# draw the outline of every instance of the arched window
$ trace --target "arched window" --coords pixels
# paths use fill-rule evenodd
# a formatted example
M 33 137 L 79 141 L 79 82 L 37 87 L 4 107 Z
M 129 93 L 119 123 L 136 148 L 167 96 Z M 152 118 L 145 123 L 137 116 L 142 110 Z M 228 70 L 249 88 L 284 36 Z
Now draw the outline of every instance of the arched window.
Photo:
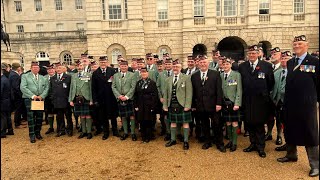
M 42 52 L 38 52 L 36 55 L 36 61 L 49 61 L 49 54 L 41 51 Z
M 162 47 L 161 45 L 158 49 L 159 57 L 159 59 L 163 59 L 163 54 L 165 53 L 169 53 L 170 57 L 171 55 L 170 48 L 168 46 L 164 45 Z
M 67 53 L 63 55 L 63 63 L 64 61 L 67 65 L 71 65 L 72 61 L 72 56 L 69 54 Z
M 111 55 L 112 53 L 112 64 L 117 64 L 118 62 L 117 61 L 118 55 L 122 55 L 122 51 L 121 53 L 120 49 L 116 49 L 118 48 L 114 49 L 113 48 Z

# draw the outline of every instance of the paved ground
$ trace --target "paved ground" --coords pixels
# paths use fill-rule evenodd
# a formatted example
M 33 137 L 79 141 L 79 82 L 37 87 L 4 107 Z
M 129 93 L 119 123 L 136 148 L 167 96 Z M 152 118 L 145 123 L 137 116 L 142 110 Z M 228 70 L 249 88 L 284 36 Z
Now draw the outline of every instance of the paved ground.
M 47 136 L 43 133 L 48 129 L 48 125 L 44 125 L 42 131 L 44 139 L 33 144 L 29 143 L 28 132 L 28 128 L 15 129 L 15 135 L 1 140 L 1 179 L 127 179 L 210 179 L 214 180 L 231 179 L 251 180 L 286 179 L 290 180 L 299 179 L 312 179 L 308 177 L 309 167 L 305 150 L 302 146 L 298 148 L 299 162 L 283 164 L 277 162 L 276 159 L 285 155 L 285 152 L 278 152 L 274 151 L 275 145 L 275 141 L 268 141 L 266 148 L 267 157 L 264 159 L 260 158 L 256 152 L 245 153 L 241 150 L 249 145 L 249 139 L 240 135 L 238 143 L 238 150 L 235 152 L 220 153 L 216 148 L 211 148 L 207 150 L 202 150 L 200 145 L 192 137 L 190 141 L 190 150 L 186 151 L 182 150 L 182 142 L 174 146 L 167 149 L 164 145 L 165 143 L 161 137 L 147 144 L 142 143 L 140 137 L 138 141 L 134 142 L 129 139 L 121 142 L 118 138 L 112 137 L 105 141 L 101 140 L 102 135 L 95 137 L 91 140 L 83 139 L 77 139 L 78 133 L 72 137 L 63 136 L 58 138 L 52 134 Z

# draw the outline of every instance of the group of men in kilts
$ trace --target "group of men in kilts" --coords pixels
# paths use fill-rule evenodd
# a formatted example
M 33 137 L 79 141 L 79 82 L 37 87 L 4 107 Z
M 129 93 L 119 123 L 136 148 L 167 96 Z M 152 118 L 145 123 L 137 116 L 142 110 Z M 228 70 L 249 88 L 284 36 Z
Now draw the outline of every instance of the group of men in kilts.
M 281 52 L 280 48 L 276 47 L 270 50 L 271 56 L 269 61 L 263 60 L 261 56 L 261 49 L 256 45 L 248 47 L 246 61 L 236 61 L 220 55 L 219 51 L 213 50 L 213 61 L 209 61 L 206 55 L 188 56 L 186 69 L 182 69 L 182 64 L 178 59 L 174 60 L 166 53 L 161 60 L 155 55 L 148 53 L 145 58 L 132 58 L 130 68 L 128 62 L 122 56 L 118 56 L 118 68 L 113 68 L 106 56 L 99 57 L 99 65 L 92 57 L 82 54 L 81 59 L 74 64 L 75 69 L 56 63 L 47 67 L 48 75 L 44 76 L 39 74 L 40 67 L 36 61 L 31 63 L 31 72 L 22 75 L 20 87 L 28 115 L 29 134 L 31 143 L 35 143 L 37 139 L 43 139 L 40 133 L 42 121 L 42 111 L 32 111 L 30 107 L 31 101 L 45 100 L 45 107 L 50 127 L 46 134 L 54 133 L 53 124 L 53 114 L 57 114 L 57 137 L 67 134 L 73 136 L 72 110 L 76 120 L 80 117 L 81 123 L 81 133 L 78 138 L 86 137 L 89 139 L 103 132 L 102 140 L 106 140 L 109 136 L 109 120 L 111 120 L 112 134 L 122 140 L 128 139 L 130 132 L 132 141 L 138 140 L 136 133 L 138 128 L 141 132 L 142 141 L 146 143 L 155 138 L 154 132 L 156 123 L 156 115 L 160 114 L 161 128 L 161 135 L 165 135 L 166 147 L 176 145 L 178 139 L 182 142 L 184 151 L 189 149 L 189 138 L 194 132 L 198 141 L 204 143 L 201 149 L 209 149 L 214 143 L 220 152 L 225 152 L 229 148 L 231 152 L 236 151 L 238 134 L 241 129 L 241 120 L 245 121 L 245 130 L 249 133 L 250 145 L 242 151 L 247 152 L 257 151 L 260 157 L 266 157 L 265 148 L 265 141 L 272 139 L 272 129 L 276 120 L 277 132 L 276 145 L 282 145 L 282 129 L 284 129 L 285 145 L 276 148 L 277 151 L 287 151 L 286 156 L 278 159 L 279 163 L 297 161 L 297 151 L 296 146 L 305 146 L 311 167 L 310 176 L 318 176 L 319 172 L 317 104 L 320 98 L 319 87 L 319 60 L 307 53 L 308 43 L 305 35 L 294 37 L 293 43 L 294 57 L 289 50 Z M 117 125 L 117 117 L 121 118 L 123 134 L 120 136 Z M 225 130 L 225 138 L 229 140 L 225 146 L 223 140 L 223 130 Z M 65 126 L 64 115 L 68 121 Z M 5 115 L 1 114 L 1 122 Z M 268 125 L 267 132 L 264 125 Z M 96 133 L 91 134 L 94 128 Z

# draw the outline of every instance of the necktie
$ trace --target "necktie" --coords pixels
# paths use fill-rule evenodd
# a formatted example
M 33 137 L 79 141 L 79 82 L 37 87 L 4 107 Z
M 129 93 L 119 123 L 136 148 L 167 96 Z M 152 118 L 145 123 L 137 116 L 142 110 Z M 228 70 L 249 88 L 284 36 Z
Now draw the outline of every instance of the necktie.
M 147 69 L 150 70 L 150 65 L 148 65 Z
M 204 85 L 205 79 L 205 73 L 202 73 L 201 80 L 202 81 L 202 85 Z
M 170 74 L 170 71 L 167 71 L 167 75 L 169 78 Z
M 125 73 L 122 73 L 122 77 L 123 79 L 125 75 L 123 74 Z
M 285 78 L 285 70 L 282 70 L 282 74 L 281 83 Z
M 78 73 L 78 77 L 80 78 L 81 77 L 81 73 Z
M 275 69 L 275 65 L 273 63 L 272 65 L 273 71 Z
M 102 69 L 102 72 L 103 76 L 106 76 L 106 70 L 104 69 Z
M 175 74 L 174 82 L 172 83 L 176 84 L 178 76 L 176 75 Z
M 189 76 L 191 73 L 191 69 L 189 69 L 188 74 Z
M 58 79 L 60 82 L 61 78 L 61 74 L 58 74 Z
M 224 79 L 227 80 L 228 74 L 225 74 L 225 75 Z
M 296 58 L 294 62 L 294 67 L 296 67 L 297 66 L 299 62 L 299 58 Z
M 38 80 L 38 75 L 35 75 L 35 80 Z
M 251 63 L 251 72 L 254 72 L 254 63 Z

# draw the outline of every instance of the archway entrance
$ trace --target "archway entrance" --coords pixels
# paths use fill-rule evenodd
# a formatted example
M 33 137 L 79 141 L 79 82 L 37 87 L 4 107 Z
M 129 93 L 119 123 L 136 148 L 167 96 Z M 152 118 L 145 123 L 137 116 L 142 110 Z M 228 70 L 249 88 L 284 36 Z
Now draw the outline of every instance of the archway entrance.
M 222 57 L 223 56 L 229 57 L 237 61 L 240 59 L 244 59 L 245 54 L 244 51 L 246 47 L 247 49 L 247 45 L 244 40 L 236 36 L 230 36 L 223 39 L 218 43 L 217 50 L 219 50 Z
M 199 55 L 207 55 L 207 47 L 203 44 L 198 44 L 194 46 L 193 49 L 193 55 L 192 53 L 193 57 L 195 57 Z
M 266 58 L 271 56 L 270 51 L 270 50 L 272 46 L 270 42 L 268 41 L 260 41 L 258 45 L 263 48 L 264 57 Z

